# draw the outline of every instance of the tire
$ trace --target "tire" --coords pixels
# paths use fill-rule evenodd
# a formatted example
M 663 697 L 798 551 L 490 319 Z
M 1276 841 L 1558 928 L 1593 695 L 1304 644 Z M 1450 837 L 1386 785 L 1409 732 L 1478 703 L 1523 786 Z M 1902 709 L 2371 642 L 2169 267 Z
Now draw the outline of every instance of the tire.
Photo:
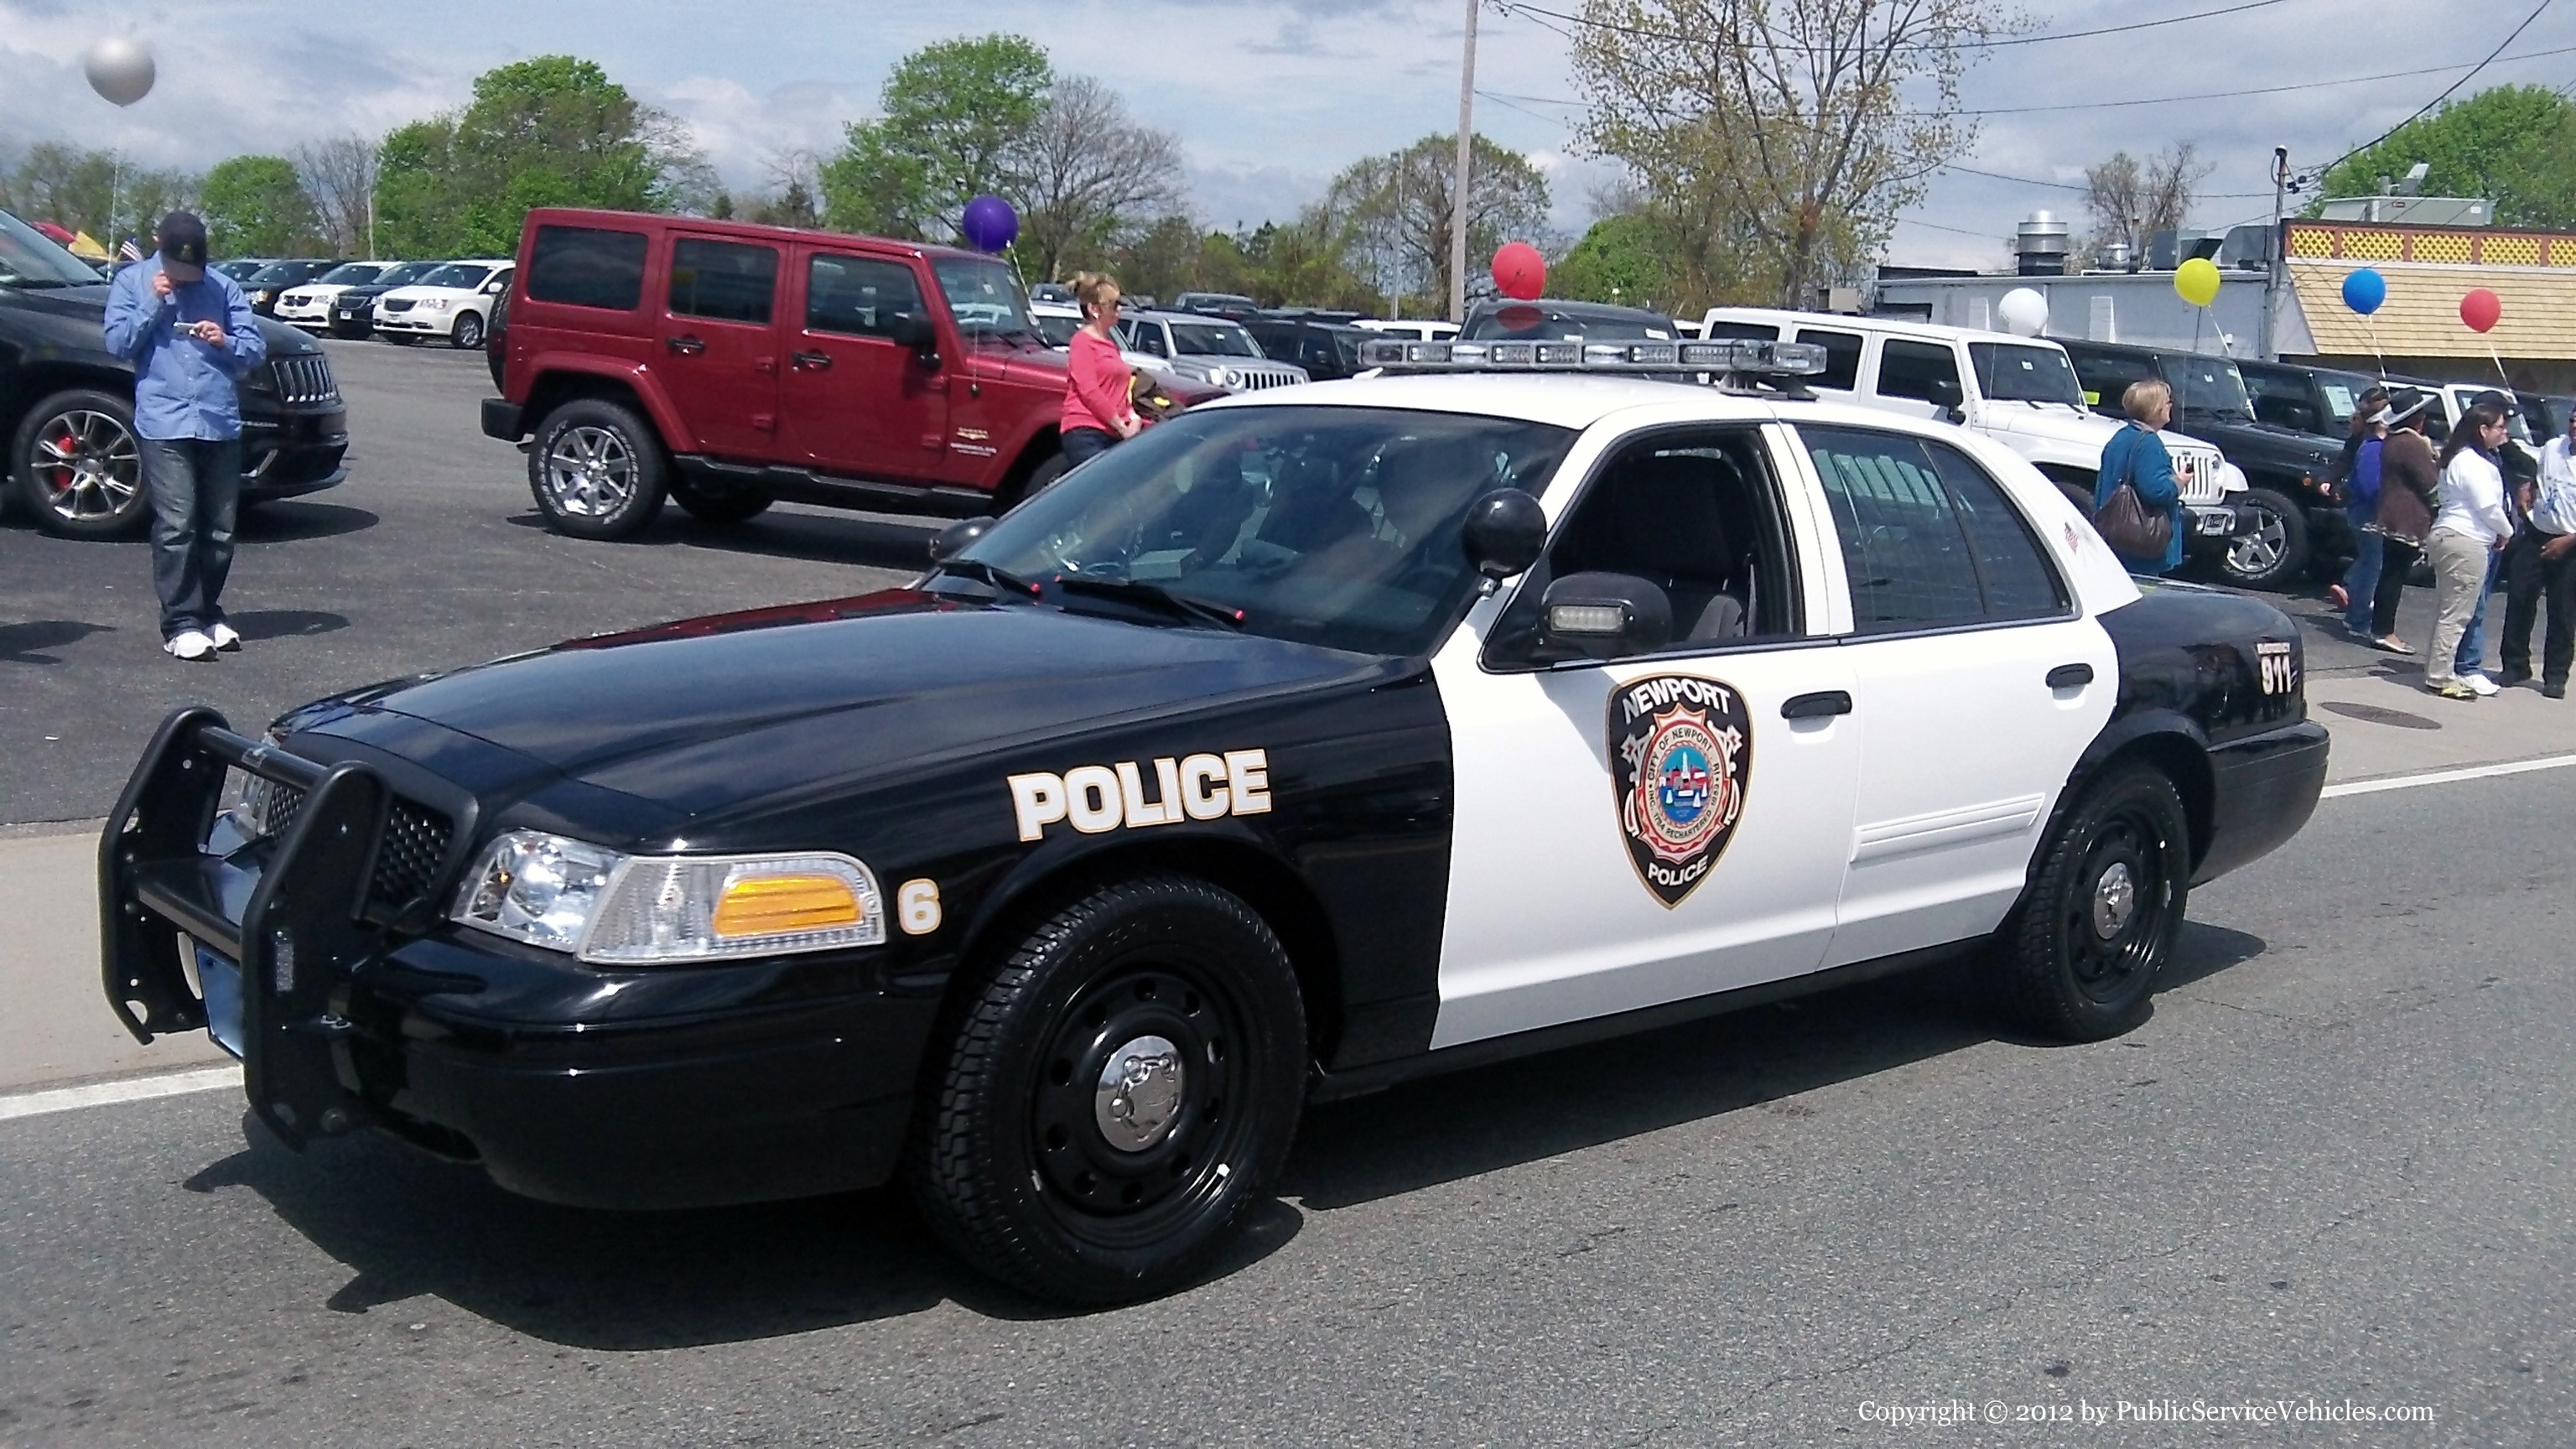
M 574 537 L 606 541 L 631 536 L 657 517 L 665 497 L 667 466 L 660 441 L 649 424 L 631 408 L 603 399 L 581 397 L 554 408 L 540 423 L 528 454 L 529 481 L 536 504 L 551 530 Z
M 1106 885 L 1051 914 L 970 985 L 953 1043 L 932 1063 L 909 1174 L 926 1220 L 954 1251 L 985 1273 L 1044 1300 L 1086 1307 L 1150 1297 L 1192 1282 L 1230 1242 L 1245 1211 L 1264 1194 L 1288 1152 L 1301 1111 L 1307 1051 L 1302 1001 L 1288 956 L 1265 922 L 1237 896 L 1196 879 L 1162 874 Z M 1124 1087 L 1102 1085 L 1115 1064 L 1124 1064 Z M 1138 1084 L 1154 1090 L 1160 1101 L 1130 1095 Z
M 701 483 L 674 475 L 668 484 L 669 497 L 698 521 L 713 525 L 738 525 L 768 509 L 775 500 L 770 496 L 740 486 Z
M 144 531 L 150 510 L 129 399 L 91 389 L 69 389 L 42 398 L 22 416 L 12 436 L 7 473 L 18 498 L 45 532 L 62 537 L 97 540 L 136 537 Z
M 2245 589 L 2277 590 L 2302 577 L 2309 558 L 2308 524 L 2302 507 L 2284 494 L 2269 488 L 2253 488 L 2240 498 L 2240 517 L 2249 527 L 2230 538 L 2219 558 L 2219 571 L 2226 582 Z
M 2031 1033 L 2065 1042 L 2095 1042 L 2125 1033 L 2147 1018 L 2153 980 L 2171 953 L 2186 913 L 2191 856 L 2188 820 L 2171 779 L 2150 765 L 2118 765 L 2086 791 L 2048 843 L 2028 893 L 1998 938 L 1990 961 L 1989 988 L 2002 1015 Z
M 420 339 L 416 334 L 380 332 L 375 334 L 380 340 L 401 346 L 416 345 Z
M 479 350 L 484 342 L 485 325 L 479 315 L 469 312 L 459 314 L 452 327 L 448 343 L 457 350 Z

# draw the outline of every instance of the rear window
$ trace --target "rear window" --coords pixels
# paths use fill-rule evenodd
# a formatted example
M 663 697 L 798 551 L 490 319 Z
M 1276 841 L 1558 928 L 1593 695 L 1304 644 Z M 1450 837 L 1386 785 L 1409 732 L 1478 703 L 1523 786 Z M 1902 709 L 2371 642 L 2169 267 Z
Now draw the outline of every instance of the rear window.
M 1826 367 L 1810 381 L 1813 386 L 1848 391 L 1856 388 L 1863 339 L 1855 334 L 1802 327 L 1796 340 L 1824 347 L 1826 354 Z
M 607 229 L 551 225 L 540 227 L 534 241 L 524 290 L 530 300 L 629 312 L 641 303 L 647 240 L 644 234 Z

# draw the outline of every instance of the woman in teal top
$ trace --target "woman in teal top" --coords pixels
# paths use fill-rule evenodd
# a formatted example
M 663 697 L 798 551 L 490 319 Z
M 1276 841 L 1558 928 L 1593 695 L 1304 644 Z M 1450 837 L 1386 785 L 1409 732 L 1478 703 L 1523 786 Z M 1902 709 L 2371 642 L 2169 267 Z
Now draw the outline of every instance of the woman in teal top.
M 2132 421 L 2104 446 L 2094 497 L 2096 514 L 2123 481 L 2132 484 L 2147 511 L 2163 510 L 2172 521 L 2170 540 L 2162 558 L 2134 558 L 2122 555 L 2122 562 L 2132 574 L 2162 576 L 2179 567 L 2183 556 L 2185 521 L 2170 456 L 2159 435 L 2171 418 L 2172 398 L 2170 387 L 2162 381 L 2144 380 L 2129 385 L 2121 402 Z

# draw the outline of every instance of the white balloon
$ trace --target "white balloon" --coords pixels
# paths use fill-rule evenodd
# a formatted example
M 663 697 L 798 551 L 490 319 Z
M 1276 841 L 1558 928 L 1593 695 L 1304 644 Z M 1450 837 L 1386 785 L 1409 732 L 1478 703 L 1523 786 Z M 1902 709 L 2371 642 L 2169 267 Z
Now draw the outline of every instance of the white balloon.
M 2012 289 L 2001 298 L 1997 310 L 2004 330 L 2018 335 L 2036 337 L 2046 329 L 2049 311 L 2046 297 L 2037 290 L 2025 287 Z
M 99 95 L 121 107 L 132 105 L 150 92 L 156 77 L 156 66 L 150 51 L 141 42 L 125 37 L 108 37 L 97 42 L 85 55 L 84 68 L 89 82 Z

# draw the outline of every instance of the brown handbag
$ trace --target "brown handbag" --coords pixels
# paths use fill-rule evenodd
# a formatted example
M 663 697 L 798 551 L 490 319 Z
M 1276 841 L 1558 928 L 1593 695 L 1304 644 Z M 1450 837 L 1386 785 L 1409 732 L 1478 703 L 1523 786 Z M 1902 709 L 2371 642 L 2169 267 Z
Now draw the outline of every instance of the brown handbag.
M 2164 510 L 2149 511 L 2126 473 L 2134 471 L 2135 449 L 2130 450 L 2122 479 L 2092 518 L 2097 531 L 2117 555 L 2127 559 L 2162 560 L 2173 541 L 2172 516 Z

